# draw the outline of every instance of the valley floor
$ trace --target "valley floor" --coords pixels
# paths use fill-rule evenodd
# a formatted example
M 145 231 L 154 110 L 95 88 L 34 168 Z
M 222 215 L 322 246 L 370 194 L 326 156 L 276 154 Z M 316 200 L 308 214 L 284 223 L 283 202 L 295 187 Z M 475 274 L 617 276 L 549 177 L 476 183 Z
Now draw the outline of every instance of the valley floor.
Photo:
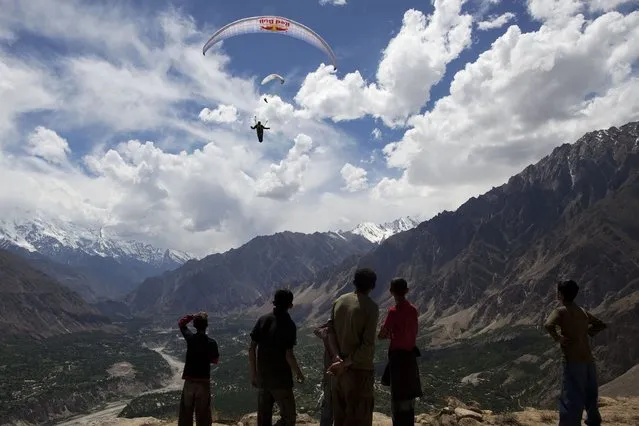
M 96 426 L 114 424 L 118 424 L 119 421 L 118 416 L 131 400 L 127 399 L 109 404 L 104 408 L 96 412 L 88 414 L 76 416 L 63 422 L 57 424 L 56 426 Z M 145 394 L 161 393 L 170 391 L 181 390 L 183 385 L 182 374 L 184 363 L 165 353 L 163 347 L 151 348 L 162 356 L 170 366 L 173 373 L 170 380 L 165 387 L 147 392 Z

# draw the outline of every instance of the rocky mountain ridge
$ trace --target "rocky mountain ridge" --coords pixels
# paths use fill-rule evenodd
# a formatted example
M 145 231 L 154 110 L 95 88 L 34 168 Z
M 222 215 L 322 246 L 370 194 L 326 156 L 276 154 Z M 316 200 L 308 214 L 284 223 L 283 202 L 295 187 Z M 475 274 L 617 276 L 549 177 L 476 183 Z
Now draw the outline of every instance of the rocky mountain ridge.
M 339 264 L 351 256 L 366 253 L 375 245 L 360 235 L 329 232 L 308 234 L 286 231 L 272 235 L 255 237 L 241 247 L 222 253 L 212 254 L 200 260 L 193 260 L 174 270 L 146 280 L 132 293 L 127 296 L 126 302 L 134 313 L 148 315 L 161 313 L 172 314 L 204 309 L 210 312 L 224 313 L 234 309 L 250 306 L 257 301 L 270 299 L 275 286 L 286 286 L 309 279 L 319 272 Z

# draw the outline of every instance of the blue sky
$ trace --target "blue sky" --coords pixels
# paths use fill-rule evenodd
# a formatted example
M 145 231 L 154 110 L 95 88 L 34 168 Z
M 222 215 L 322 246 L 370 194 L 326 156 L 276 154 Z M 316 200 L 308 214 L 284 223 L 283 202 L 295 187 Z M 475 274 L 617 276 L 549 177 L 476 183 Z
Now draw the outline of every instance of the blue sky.
M 6 217 L 35 211 L 83 224 L 99 224 L 120 237 L 133 238 L 202 255 L 234 247 L 257 235 L 286 230 L 308 232 L 350 228 L 363 221 L 382 222 L 406 215 L 427 219 L 501 183 L 563 142 L 572 142 L 586 131 L 619 125 L 638 117 L 639 2 L 619 0 L 552 0 L 346 1 L 339 5 L 312 0 L 245 1 L 163 0 L 116 1 L 103 4 L 88 1 L 0 0 L 0 180 L 0 212 Z M 202 56 L 201 47 L 220 26 L 245 16 L 282 15 L 311 27 L 333 47 L 339 68 L 333 73 L 325 53 L 297 39 L 279 35 L 251 34 L 228 39 Z M 250 127 L 256 115 L 272 126 L 260 145 Z M 287 83 L 260 86 L 261 79 L 272 72 L 284 75 Z

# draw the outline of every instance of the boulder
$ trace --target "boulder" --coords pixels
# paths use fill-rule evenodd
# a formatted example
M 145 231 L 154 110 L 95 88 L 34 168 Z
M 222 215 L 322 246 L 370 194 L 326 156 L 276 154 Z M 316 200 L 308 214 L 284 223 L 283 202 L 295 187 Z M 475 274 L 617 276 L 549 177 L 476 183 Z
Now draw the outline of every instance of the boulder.
M 392 425 L 392 419 L 388 416 L 381 413 L 375 412 L 373 414 L 373 426 L 388 426 Z
M 415 417 L 415 423 L 416 425 L 425 426 L 436 426 L 440 425 L 436 417 L 428 414 L 422 413 L 424 414 L 420 414 Z
M 459 407 L 458 407 L 454 409 L 455 417 L 456 417 L 458 421 L 465 418 L 469 418 L 474 419 L 478 421 L 483 421 L 483 415 L 475 411 Z
M 475 426 L 482 425 L 482 422 L 479 421 L 475 419 L 468 417 L 464 418 L 463 418 L 458 421 L 458 426 Z
M 243 416 L 237 426 L 257 426 L 257 413 L 251 413 Z M 304 413 L 300 414 L 297 414 L 296 425 L 314 425 L 318 423 L 317 421 L 313 419 L 310 415 Z M 275 424 L 280 417 L 274 414 L 273 419 L 273 424 Z

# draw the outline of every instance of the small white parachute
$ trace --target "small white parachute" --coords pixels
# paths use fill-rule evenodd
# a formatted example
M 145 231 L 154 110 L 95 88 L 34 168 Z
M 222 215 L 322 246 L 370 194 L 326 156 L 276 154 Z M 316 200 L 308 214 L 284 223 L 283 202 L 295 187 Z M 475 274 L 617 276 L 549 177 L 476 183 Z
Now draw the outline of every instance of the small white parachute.
M 281 75 L 277 74 L 271 74 L 267 76 L 262 80 L 261 85 L 267 84 L 268 83 L 275 79 L 279 79 L 281 84 L 282 84 L 286 81 L 285 80 Z

